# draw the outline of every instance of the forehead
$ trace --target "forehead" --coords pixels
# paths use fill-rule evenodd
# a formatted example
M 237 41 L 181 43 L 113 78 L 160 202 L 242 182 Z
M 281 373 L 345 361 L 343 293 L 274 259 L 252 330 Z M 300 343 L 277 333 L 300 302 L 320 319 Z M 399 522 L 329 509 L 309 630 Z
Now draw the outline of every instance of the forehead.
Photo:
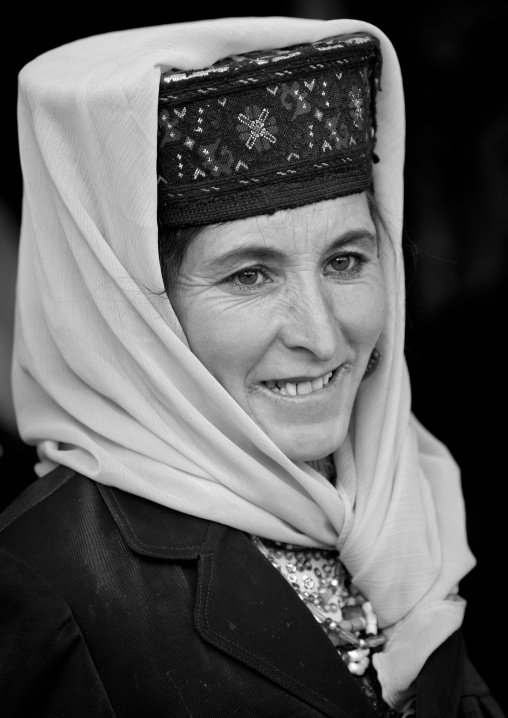
M 291 209 L 282 210 L 272 215 L 257 216 L 205 227 L 201 230 L 189 249 L 190 259 L 195 261 L 198 253 L 200 260 L 211 259 L 224 252 L 239 248 L 245 248 L 253 244 L 290 251 L 312 249 L 324 249 L 326 244 L 335 240 L 345 233 L 357 230 L 375 234 L 375 228 L 370 213 L 367 197 L 365 193 L 361 193 L 324 201 Z

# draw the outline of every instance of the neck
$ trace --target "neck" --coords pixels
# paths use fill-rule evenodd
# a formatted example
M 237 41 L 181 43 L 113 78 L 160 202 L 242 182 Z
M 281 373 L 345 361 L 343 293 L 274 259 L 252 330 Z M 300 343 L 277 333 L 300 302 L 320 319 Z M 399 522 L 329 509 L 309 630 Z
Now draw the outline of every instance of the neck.
M 332 483 L 335 483 L 336 473 L 333 457 L 334 456 L 330 455 L 320 459 L 318 459 L 305 462 L 315 470 L 322 474 L 326 479 Z

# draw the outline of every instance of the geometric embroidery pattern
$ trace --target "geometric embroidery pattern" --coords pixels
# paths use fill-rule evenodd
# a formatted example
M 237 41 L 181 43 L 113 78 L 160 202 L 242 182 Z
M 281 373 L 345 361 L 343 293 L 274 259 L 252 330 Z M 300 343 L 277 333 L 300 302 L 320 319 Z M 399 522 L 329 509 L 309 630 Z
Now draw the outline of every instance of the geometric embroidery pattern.
M 161 77 L 158 122 L 158 214 L 163 224 L 177 226 L 205 224 L 265 213 L 368 189 L 372 180 L 372 164 L 375 139 L 375 97 L 379 85 L 381 58 L 378 41 L 367 33 L 356 33 L 309 44 L 267 52 L 259 52 L 227 58 L 204 70 L 167 72 Z

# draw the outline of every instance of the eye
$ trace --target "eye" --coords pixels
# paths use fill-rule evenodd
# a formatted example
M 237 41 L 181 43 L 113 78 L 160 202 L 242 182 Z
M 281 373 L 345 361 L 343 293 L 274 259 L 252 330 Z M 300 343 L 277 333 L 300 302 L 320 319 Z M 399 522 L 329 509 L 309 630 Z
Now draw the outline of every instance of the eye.
M 258 285 L 263 284 L 265 280 L 265 276 L 261 270 L 254 267 L 250 267 L 249 269 L 241 269 L 243 271 L 235 273 L 232 278 L 235 284 L 240 284 L 244 287 L 252 287 Z
M 341 254 L 331 258 L 326 264 L 324 270 L 325 275 L 342 280 L 353 279 L 361 275 L 365 264 L 369 261 L 367 257 L 356 253 L 351 252 L 347 254 Z
M 336 272 L 346 272 L 352 270 L 356 263 L 356 257 L 349 255 L 342 255 L 334 258 L 329 262 L 329 266 Z
M 250 286 L 262 283 L 263 279 L 263 275 L 261 274 L 260 270 L 256 269 L 245 269 L 235 275 L 235 278 L 238 283 L 245 286 Z
M 221 281 L 221 284 L 226 285 L 232 290 L 241 291 L 245 292 L 262 290 L 264 287 L 272 282 L 269 271 L 265 267 L 259 266 L 251 266 L 238 271 Z

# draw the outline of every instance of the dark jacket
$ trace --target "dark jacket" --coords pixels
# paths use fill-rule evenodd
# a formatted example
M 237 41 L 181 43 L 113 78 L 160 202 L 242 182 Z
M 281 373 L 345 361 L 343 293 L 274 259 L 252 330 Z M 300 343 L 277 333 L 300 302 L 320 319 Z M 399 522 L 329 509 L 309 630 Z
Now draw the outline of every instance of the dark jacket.
M 373 717 L 373 710 L 335 649 L 295 591 L 241 532 L 217 523 L 191 517 L 115 489 L 100 485 L 61 467 L 29 487 L 0 518 L 0 711 L 3 717 L 22 716 L 116 718 L 225 718 L 232 716 L 263 718 Z M 466 660 L 460 634 L 454 634 L 428 661 L 418 680 L 418 718 L 501 715 L 478 674 L 465 675 Z M 475 712 L 464 713 L 468 699 Z

